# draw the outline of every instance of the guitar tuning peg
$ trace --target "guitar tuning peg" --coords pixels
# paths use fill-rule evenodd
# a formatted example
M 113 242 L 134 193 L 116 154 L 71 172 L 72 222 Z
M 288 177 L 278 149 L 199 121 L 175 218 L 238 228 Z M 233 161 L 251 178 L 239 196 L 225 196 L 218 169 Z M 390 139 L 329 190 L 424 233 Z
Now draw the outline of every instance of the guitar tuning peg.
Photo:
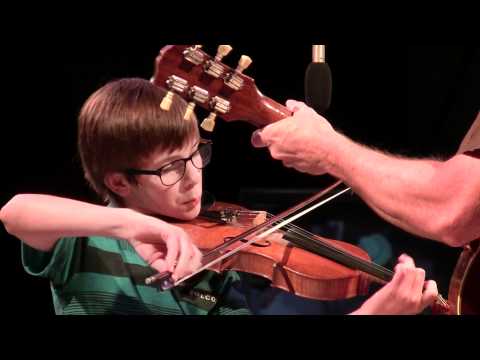
M 221 62 L 223 58 L 229 54 L 233 49 L 230 45 L 220 45 L 218 48 L 216 58 L 215 56 L 215 61 L 220 62 Z
M 168 91 L 168 92 L 163 99 L 160 105 L 161 109 L 165 111 L 169 111 L 171 107 L 173 102 L 174 92 L 172 91 Z
M 160 105 L 161 109 L 165 111 L 170 111 L 173 101 L 175 92 L 181 94 L 185 92 L 188 87 L 188 81 L 178 76 L 172 75 L 167 79 L 166 84 L 169 89 L 167 93 L 164 97 Z
M 193 45 L 183 51 L 183 53 L 185 60 L 197 66 L 204 62 L 205 56 L 200 50 L 203 46 L 204 45 Z
M 244 81 L 241 76 L 244 70 L 248 68 L 252 63 L 252 59 L 248 56 L 242 55 L 240 59 L 237 67 L 235 71 L 227 75 L 224 79 L 225 84 L 233 90 L 238 91 L 243 87 Z
M 196 108 L 196 103 L 192 102 L 189 102 L 187 108 L 185 112 L 184 119 L 184 120 L 189 121 L 192 119 L 192 116 L 194 112 L 195 106 Z
M 215 125 L 215 120 L 217 116 L 217 114 L 213 112 L 202 122 L 201 126 L 204 130 L 209 132 L 213 132 L 214 129 L 216 124 Z
M 236 70 L 237 73 L 241 73 L 251 65 L 253 61 L 252 60 L 249 56 L 243 55 L 242 56 Z

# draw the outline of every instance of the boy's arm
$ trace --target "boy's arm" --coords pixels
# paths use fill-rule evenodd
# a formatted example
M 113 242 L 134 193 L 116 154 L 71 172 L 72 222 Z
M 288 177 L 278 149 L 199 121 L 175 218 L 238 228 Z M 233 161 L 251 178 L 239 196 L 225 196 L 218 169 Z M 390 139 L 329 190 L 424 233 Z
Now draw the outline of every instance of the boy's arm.
M 9 233 L 17 237 L 34 249 L 46 252 L 53 250 L 59 239 L 66 237 L 77 237 L 100 236 L 127 240 L 133 245 L 139 255 L 153 268 L 159 272 L 171 271 L 174 279 L 180 278 L 200 267 L 202 255 L 198 248 L 193 244 L 191 238 L 183 230 L 158 219 L 127 209 L 110 208 L 68 199 L 45 195 L 31 195 L 27 194 L 16 196 L 1 209 L 0 218 Z
M 39 195 L 21 194 L 11 199 L 0 211 L 0 219 L 4 224 L 8 232 L 20 239 L 31 247 L 41 251 L 51 251 L 55 246 L 58 240 L 64 237 L 72 237 L 101 236 L 128 239 L 129 236 L 126 231 L 128 219 L 127 209 L 117 209 L 103 207 L 74 200 L 45 195 Z

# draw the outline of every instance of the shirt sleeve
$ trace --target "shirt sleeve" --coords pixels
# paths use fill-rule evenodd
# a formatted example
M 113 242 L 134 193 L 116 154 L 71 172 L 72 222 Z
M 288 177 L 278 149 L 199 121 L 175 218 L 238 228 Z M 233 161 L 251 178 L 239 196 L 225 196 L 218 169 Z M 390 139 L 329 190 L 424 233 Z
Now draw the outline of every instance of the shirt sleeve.
M 54 249 L 50 252 L 44 252 L 33 248 L 22 242 L 21 249 L 22 264 L 26 272 L 31 275 L 49 279 L 56 286 L 65 284 L 69 277 L 70 270 L 75 249 L 76 238 L 62 238 L 57 243 Z
M 480 160 L 480 149 L 475 149 L 477 150 L 470 151 L 465 153 L 466 155 L 471 156 L 477 158 L 479 158 Z

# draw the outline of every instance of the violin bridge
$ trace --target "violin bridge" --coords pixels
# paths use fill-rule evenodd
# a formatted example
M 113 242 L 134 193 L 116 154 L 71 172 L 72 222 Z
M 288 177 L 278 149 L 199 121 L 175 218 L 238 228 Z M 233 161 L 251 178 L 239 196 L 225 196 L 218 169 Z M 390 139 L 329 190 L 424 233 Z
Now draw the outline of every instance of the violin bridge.
M 243 227 L 251 227 L 260 225 L 266 222 L 267 218 L 267 213 L 262 211 L 246 211 L 231 209 L 226 209 L 221 212 L 221 219 L 226 223 L 234 226 Z

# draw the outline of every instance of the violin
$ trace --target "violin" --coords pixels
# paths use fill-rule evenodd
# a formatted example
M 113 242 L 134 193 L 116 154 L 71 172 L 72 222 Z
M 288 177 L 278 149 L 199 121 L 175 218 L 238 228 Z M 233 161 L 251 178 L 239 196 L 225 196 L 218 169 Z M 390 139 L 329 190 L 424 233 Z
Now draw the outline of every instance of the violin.
M 342 300 L 367 295 L 372 283 L 386 284 L 394 277 L 393 272 L 372 262 L 368 254 L 362 249 L 351 244 L 318 236 L 297 226 L 279 224 L 279 235 L 261 238 L 258 234 L 272 228 L 284 219 L 303 208 L 315 198 L 324 197 L 340 186 L 340 181 L 303 203 L 277 216 L 260 211 L 250 211 L 240 206 L 219 202 L 202 211 L 201 215 L 193 221 L 172 223 L 187 232 L 195 244 L 203 253 L 202 268 L 190 275 L 173 283 L 170 279 L 170 274 L 160 274 L 147 279 L 147 284 L 159 283 L 159 289 L 164 291 L 179 285 L 205 269 L 219 273 L 226 271 L 237 271 L 256 275 L 269 280 L 272 287 L 278 288 L 304 298 L 326 301 Z M 344 190 L 329 198 L 328 201 L 345 192 Z M 253 240 L 247 241 L 253 234 Z
M 242 216 L 257 218 L 258 214 L 234 205 L 219 203 L 208 210 L 209 217 L 199 217 L 195 222 L 174 224 L 185 230 L 204 253 L 204 266 L 199 271 L 208 269 L 215 271 L 235 270 L 255 274 L 271 280 L 273 286 L 303 297 L 319 300 L 333 300 L 346 299 L 366 294 L 371 281 L 382 283 L 389 282 L 395 273 L 373 263 L 365 251 L 350 244 L 320 237 L 284 221 L 286 217 L 304 208 L 339 186 L 339 182 L 305 202 L 277 216 L 266 215 L 264 221 L 255 226 L 255 221 L 245 227 L 237 226 Z M 220 45 L 215 58 L 201 50 L 202 45 L 166 45 L 155 61 L 155 72 L 151 83 L 168 90 L 160 106 L 165 111 L 169 111 L 175 94 L 189 102 L 184 115 L 186 121 L 190 120 L 197 105 L 211 113 L 200 125 L 207 132 L 213 132 L 217 116 L 226 121 L 246 121 L 259 129 L 293 115 L 290 110 L 262 94 L 256 86 L 254 80 L 243 73 L 253 61 L 243 54 L 235 70 L 221 61 L 233 50 L 229 45 Z M 147 284 L 158 282 L 161 290 L 167 290 L 195 275 L 182 279 L 174 284 L 166 273 L 146 279 Z M 270 241 L 265 237 L 279 230 L 286 243 Z M 446 309 L 447 305 L 440 295 L 439 304 Z
M 280 231 L 281 236 L 272 235 L 245 247 L 247 234 L 255 228 L 262 227 L 267 219 L 273 216 L 265 212 L 250 211 L 240 206 L 219 202 L 202 212 L 198 218 L 191 222 L 172 223 L 187 232 L 195 244 L 204 254 L 202 262 L 206 269 L 220 273 L 224 271 L 236 271 L 253 274 L 270 280 L 272 286 L 305 298 L 320 300 L 334 300 L 351 298 L 367 294 L 372 278 L 355 268 L 361 267 L 368 272 L 377 274 L 381 277 L 388 276 L 387 272 L 383 273 L 373 264 L 365 251 L 350 244 L 320 237 L 295 226 L 290 226 Z M 150 282 L 160 281 L 159 277 L 150 279 Z M 342 261 L 350 266 L 341 265 Z M 166 289 L 176 284 L 170 284 Z M 179 283 L 186 281 L 182 279 Z

